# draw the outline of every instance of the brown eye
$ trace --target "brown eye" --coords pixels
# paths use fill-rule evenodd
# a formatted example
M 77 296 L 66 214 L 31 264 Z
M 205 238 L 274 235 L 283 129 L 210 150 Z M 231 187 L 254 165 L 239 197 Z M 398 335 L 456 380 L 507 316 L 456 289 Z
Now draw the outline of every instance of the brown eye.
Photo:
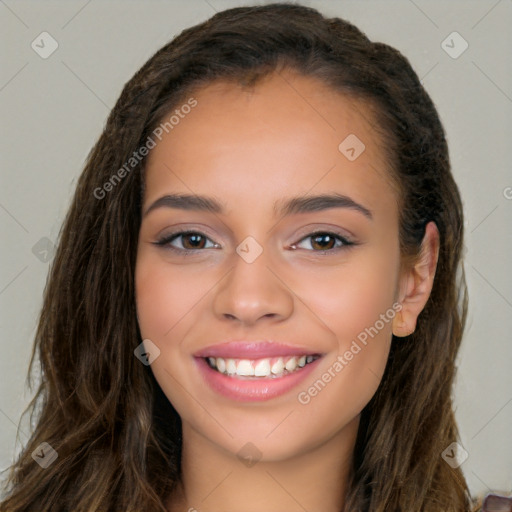
M 316 232 L 304 237 L 299 243 L 292 246 L 294 248 L 298 247 L 310 250 L 308 247 L 300 246 L 305 240 L 311 240 L 308 245 L 312 248 L 312 252 L 329 251 L 333 252 L 346 246 L 354 245 L 354 243 L 337 234 L 329 232 Z
M 335 238 L 329 234 L 319 234 L 321 235 L 316 235 L 312 237 L 312 245 L 315 249 L 318 248 L 318 250 L 325 250 L 332 249 L 336 244 Z
M 213 243 L 207 236 L 200 232 L 188 231 L 183 231 L 168 235 L 154 243 L 159 246 L 176 251 L 185 252 L 211 248 L 214 247 L 218 247 L 218 244 Z M 212 245 L 207 246 L 208 241 Z M 174 245 L 179 242 L 178 246 Z
M 188 234 L 181 235 L 183 240 L 182 244 L 185 249 L 200 249 L 204 248 L 206 242 L 206 238 L 202 235 L 198 233 L 186 233 Z

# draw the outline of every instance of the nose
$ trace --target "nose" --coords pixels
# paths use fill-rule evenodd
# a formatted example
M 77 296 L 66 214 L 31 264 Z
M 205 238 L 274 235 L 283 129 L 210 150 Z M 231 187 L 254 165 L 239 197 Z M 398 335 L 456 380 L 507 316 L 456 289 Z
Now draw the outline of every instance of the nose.
M 292 315 L 294 302 L 293 292 L 289 289 L 283 279 L 276 270 L 269 268 L 265 251 L 254 261 L 249 263 L 235 253 L 233 257 L 233 266 L 217 288 L 213 303 L 214 315 L 222 321 L 228 320 L 236 321 L 247 326 L 253 325 L 257 322 L 265 319 L 276 322 L 280 322 Z

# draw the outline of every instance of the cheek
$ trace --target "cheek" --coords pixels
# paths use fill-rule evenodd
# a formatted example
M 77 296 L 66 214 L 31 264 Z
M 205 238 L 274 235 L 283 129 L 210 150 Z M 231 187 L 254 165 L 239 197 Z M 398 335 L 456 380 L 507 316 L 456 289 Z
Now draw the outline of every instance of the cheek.
M 163 340 L 170 338 L 170 331 L 174 331 L 180 319 L 186 320 L 187 316 L 205 293 L 208 283 L 204 276 L 198 276 L 198 272 L 191 271 L 190 267 L 170 264 L 152 254 L 148 254 L 141 250 L 138 255 L 135 276 L 136 298 L 140 329 L 143 337 L 152 339 Z
M 347 423 L 360 413 L 373 396 L 379 385 L 387 363 L 392 335 L 392 321 L 396 313 L 393 307 L 398 273 L 398 251 L 391 246 L 385 250 L 365 253 L 336 269 L 331 268 L 325 278 L 308 281 L 299 295 L 308 298 L 308 307 L 316 312 L 323 326 L 327 326 L 337 352 L 328 354 L 313 381 L 306 383 L 297 396 L 299 402 L 309 411 L 308 418 L 314 425 L 314 429 L 331 429 L 334 433 L 339 426 Z
M 355 252 L 339 265 L 326 267 L 313 273 L 304 271 L 295 271 L 295 280 L 291 285 L 307 306 L 304 310 L 314 312 L 316 322 L 332 339 L 332 344 L 338 347 L 339 352 L 343 352 L 349 348 L 352 340 L 355 340 L 362 332 L 361 339 L 369 329 L 374 337 L 378 335 L 385 339 L 390 337 L 392 330 L 391 321 L 394 316 L 393 306 L 398 276 L 399 253 L 390 243 L 390 247 L 383 247 L 379 250 Z M 375 333 L 375 326 L 379 333 Z
M 340 350 L 347 348 L 347 343 L 359 337 L 365 337 L 360 335 L 377 324 L 378 332 L 382 331 L 382 335 L 386 336 L 391 333 L 391 324 L 388 320 L 384 324 L 380 321 L 381 315 L 392 307 L 395 287 L 395 281 L 392 268 L 381 268 L 376 264 L 358 268 L 354 268 L 340 279 L 340 289 L 330 297 L 330 301 L 324 305 L 330 304 L 329 315 L 329 322 L 337 336 Z
M 183 392 L 183 386 L 188 385 L 191 369 L 190 355 L 183 352 L 182 341 L 198 321 L 197 308 L 201 308 L 201 298 L 205 296 L 209 280 L 203 273 L 194 272 L 185 265 L 170 264 L 156 254 L 143 249 L 138 252 L 135 274 L 137 313 L 142 339 L 150 339 L 160 349 L 160 354 L 151 365 L 151 370 L 164 393 L 183 419 L 193 415 L 195 403 L 190 401 L 190 395 Z

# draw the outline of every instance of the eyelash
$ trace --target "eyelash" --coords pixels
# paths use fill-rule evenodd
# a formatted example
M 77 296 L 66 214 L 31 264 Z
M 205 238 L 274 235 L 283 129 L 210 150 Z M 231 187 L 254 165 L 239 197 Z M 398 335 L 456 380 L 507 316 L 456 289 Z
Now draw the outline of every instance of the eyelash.
M 199 235 L 211 241 L 208 236 L 198 231 L 180 231 L 163 237 L 155 242 L 153 243 L 158 246 L 172 251 L 177 253 L 186 254 L 184 255 L 195 253 L 198 251 L 205 250 L 205 248 L 201 249 L 183 249 L 174 247 L 169 243 L 181 236 L 188 235 Z M 340 250 L 345 250 L 352 246 L 358 245 L 354 242 L 349 240 L 340 234 L 335 232 L 318 230 L 303 237 L 295 244 L 291 246 L 295 246 L 299 243 L 309 238 L 312 238 L 319 235 L 327 235 L 334 238 L 342 243 L 342 245 L 334 248 L 322 250 L 313 250 L 305 249 L 311 252 L 322 253 L 324 254 L 329 252 L 334 253 Z

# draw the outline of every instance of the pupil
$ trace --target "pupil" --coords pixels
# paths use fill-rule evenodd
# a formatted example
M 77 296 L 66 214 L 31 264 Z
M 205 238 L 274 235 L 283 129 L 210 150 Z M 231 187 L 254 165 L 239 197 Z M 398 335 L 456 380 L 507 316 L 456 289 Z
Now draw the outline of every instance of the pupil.
M 318 235 L 314 237 L 314 243 L 317 243 L 317 240 L 320 239 L 326 239 L 324 238 L 330 239 L 330 242 L 334 241 L 333 240 L 333 239 L 330 235 L 326 234 L 322 235 Z M 320 243 L 320 249 L 324 249 L 329 248 L 331 247 L 327 247 L 323 246 L 322 248 L 322 243 Z M 329 241 L 327 242 L 328 244 L 329 242 Z
M 186 240 L 191 241 L 189 240 L 193 240 L 191 244 L 189 244 L 193 246 L 194 249 L 201 246 L 200 238 L 201 240 L 202 235 L 194 234 L 190 234 L 186 236 Z

